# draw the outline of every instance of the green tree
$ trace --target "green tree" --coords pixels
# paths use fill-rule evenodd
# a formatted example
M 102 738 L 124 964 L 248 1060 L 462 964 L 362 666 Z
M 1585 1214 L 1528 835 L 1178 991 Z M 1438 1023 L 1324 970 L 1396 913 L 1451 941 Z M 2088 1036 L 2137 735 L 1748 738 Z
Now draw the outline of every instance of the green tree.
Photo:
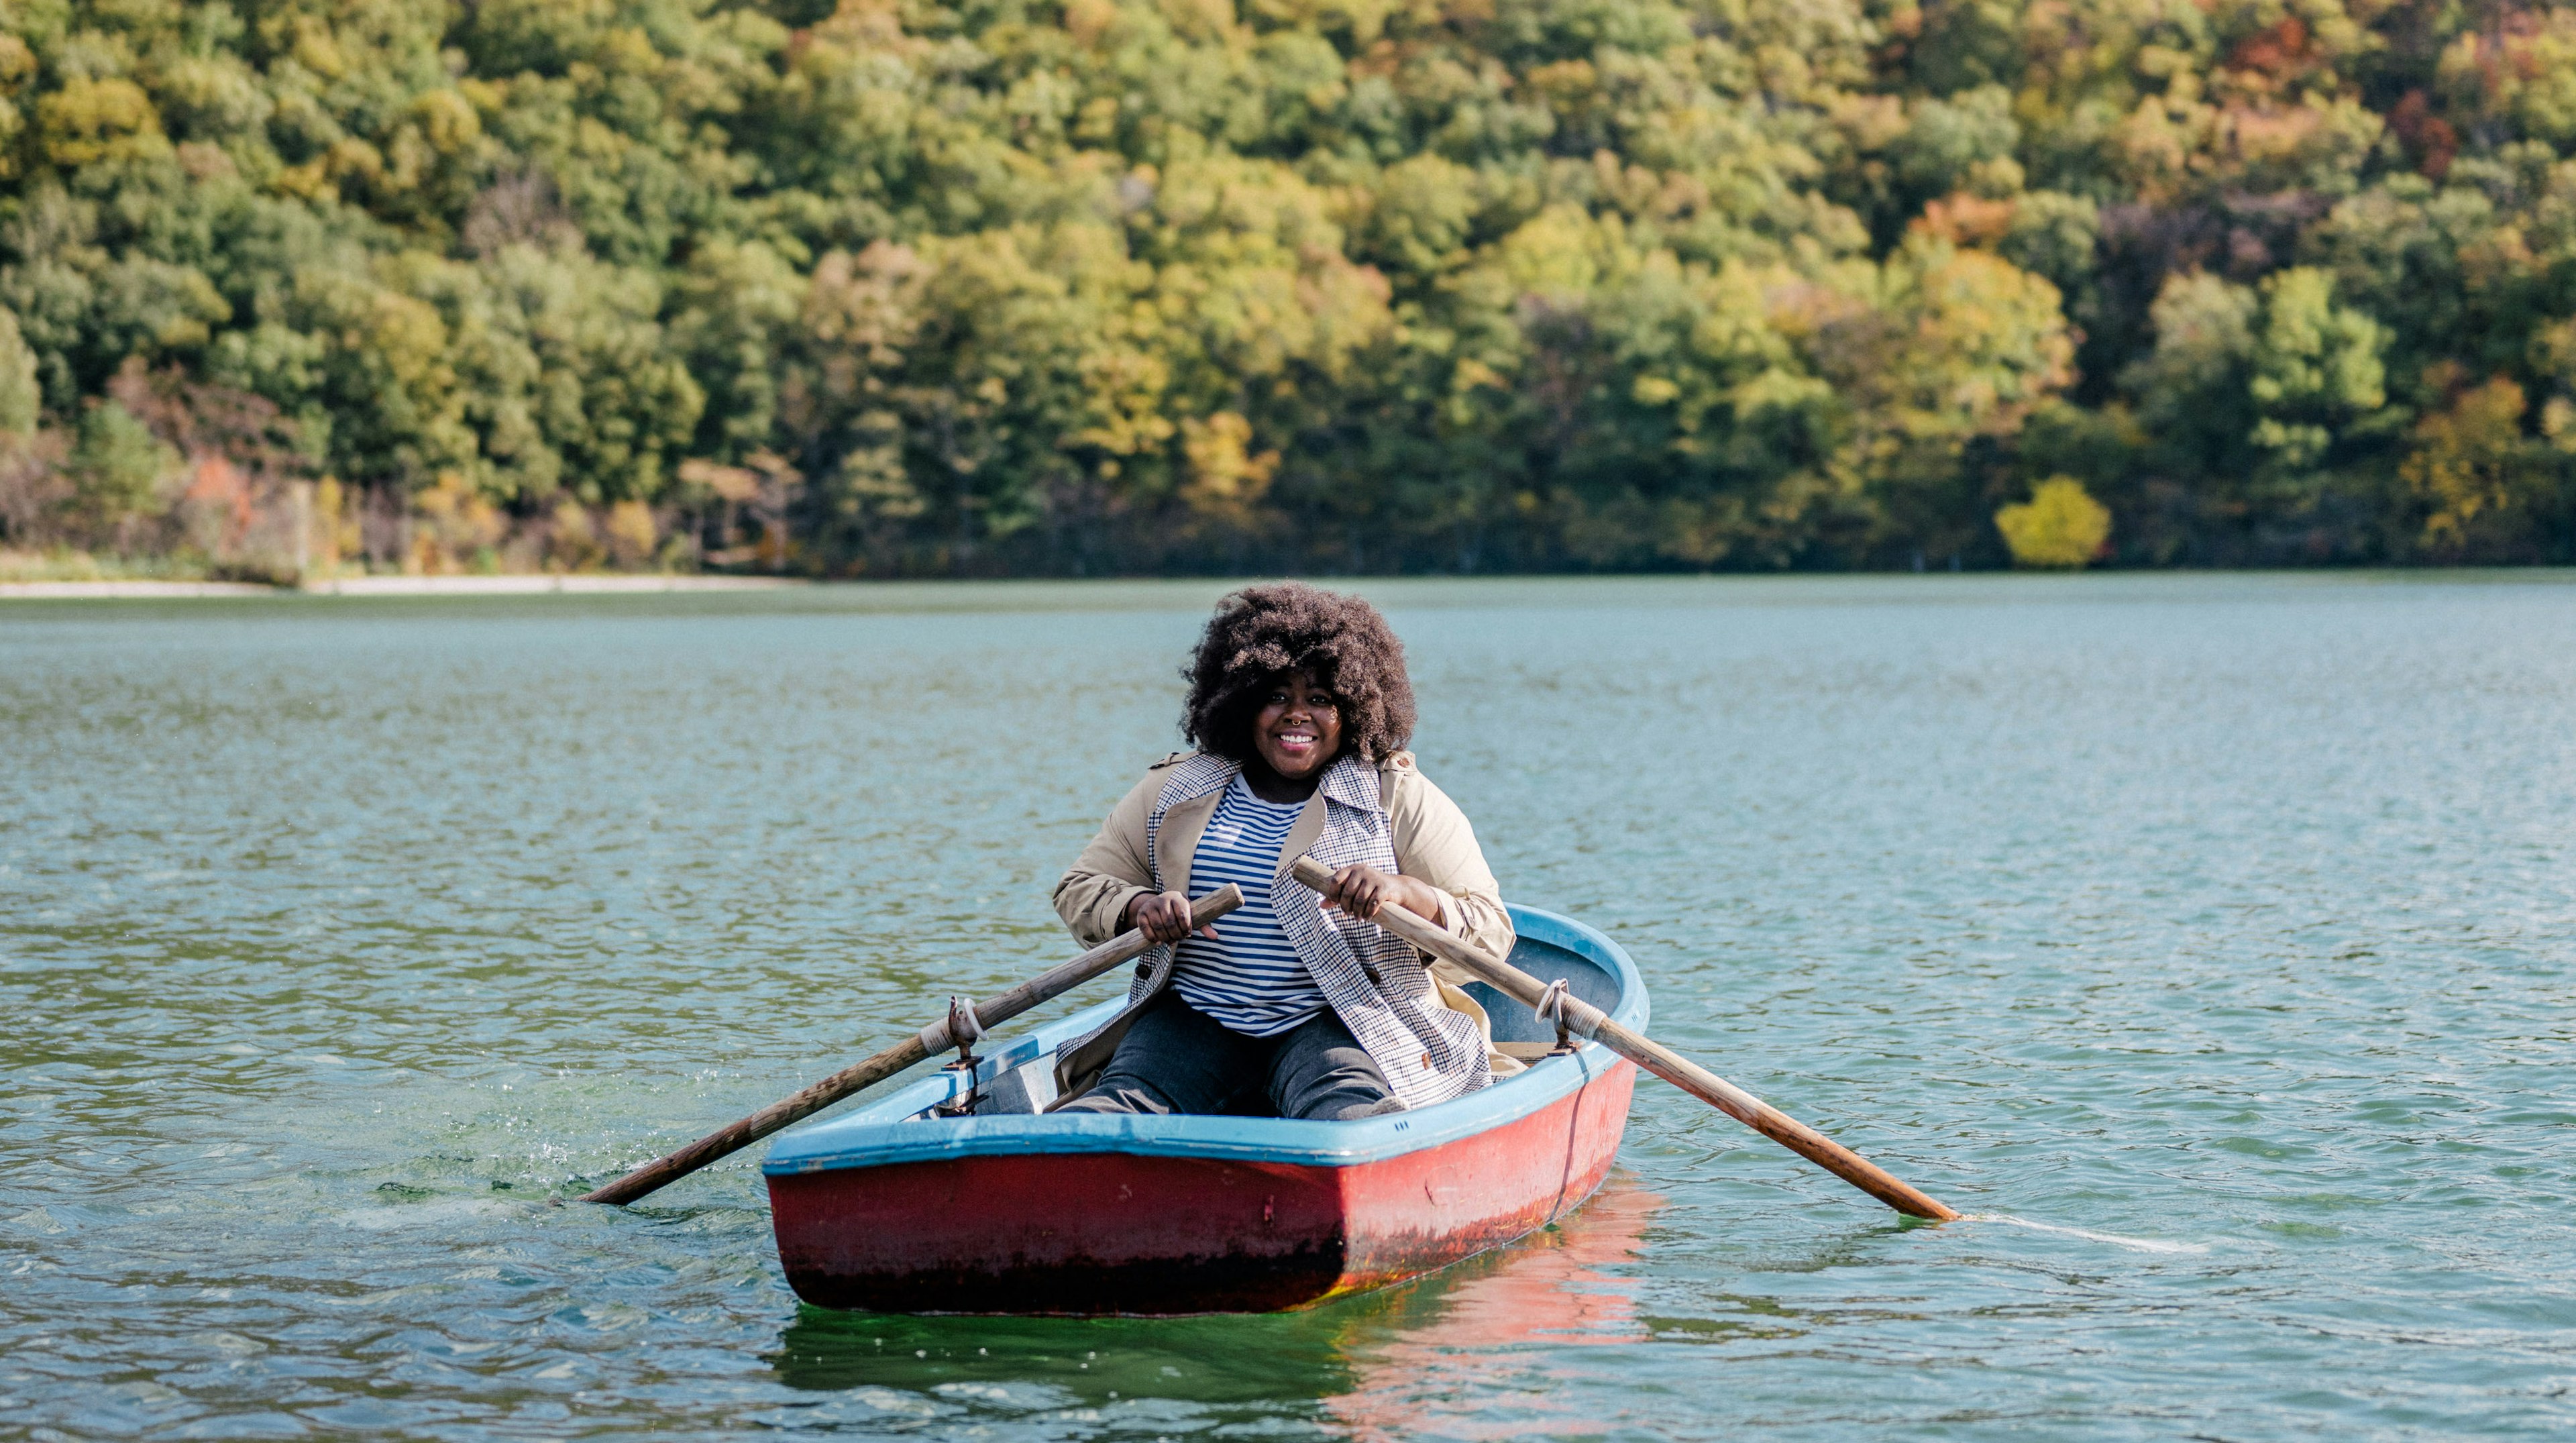
M 75 485 L 74 500 L 95 538 L 124 551 L 136 522 L 160 514 L 173 497 L 167 493 L 167 484 L 176 476 L 180 456 L 116 401 L 91 406 L 82 416 L 68 465 Z
M 36 354 L 25 344 L 14 315 L 0 307 L 0 432 L 32 437 L 39 427 L 42 394 L 38 379 Z
M 2371 418 L 2385 404 L 2385 374 L 2381 359 L 2386 330 L 2366 313 L 2333 303 L 2333 277 L 2315 268 L 2291 268 L 2268 279 L 2264 284 L 2262 325 L 2251 349 L 2248 389 L 2258 417 L 2251 438 L 2276 475 L 2295 478 L 2319 466 L 2355 423 Z

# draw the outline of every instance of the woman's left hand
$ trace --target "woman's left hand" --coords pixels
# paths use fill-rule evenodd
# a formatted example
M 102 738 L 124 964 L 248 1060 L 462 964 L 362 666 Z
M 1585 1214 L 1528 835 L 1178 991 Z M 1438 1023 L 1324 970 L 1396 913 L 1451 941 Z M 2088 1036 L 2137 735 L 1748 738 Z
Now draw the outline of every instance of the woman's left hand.
M 1439 894 L 1427 884 L 1400 874 L 1390 875 L 1365 864 L 1349 864 L 1336 870 L 1329 888 L 1323 894 L 1324 904 L 1359 920 L 1373 920 L 1383 906 L 1394 905 L 1437 923 L 1440 919 Z

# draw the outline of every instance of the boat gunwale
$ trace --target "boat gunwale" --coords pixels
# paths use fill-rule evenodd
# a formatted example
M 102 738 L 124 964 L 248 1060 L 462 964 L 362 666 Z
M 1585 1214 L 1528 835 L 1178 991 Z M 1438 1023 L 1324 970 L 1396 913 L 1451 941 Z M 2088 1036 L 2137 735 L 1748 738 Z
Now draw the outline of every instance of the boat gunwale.
M 762 1162 L 765 1177 L 792 1177 L 902 1163 L 975 1157 L 1102 1153 L 1220 1159 L 1322 1167 L 1359 1166 L 1447 1145 L 1551 1107 L 1623 1061 L 1598 1042 L 1582 1041 L 1571 1055 L 1547 1057 L 1520 1074 L 1448 1102 L 1380 1117 L 1337 1122 L 1204 1115 L 1020 1114 L 968 1117 L 926 1127 L 917 1115 L 957 1094 L 965 1083 L 953 1072 L 919 1079 L 838 1118 L 799 1127 L 783 1136 Z M 1610 1017 L 1631 1028 L 1644 1028 L 1650 1008 L 1642 975 L 1620 944 L 1586 923 L 1543 909 L 1512 905 L 1509 909 L 1519 937 L 1575 953 L 1610 974 L 1621 990 Z M 1034 1029 L 986 1059 L 979 1080 L 1030 1062 L 1106 1021 L 1124 1001 L 1115 997 Z

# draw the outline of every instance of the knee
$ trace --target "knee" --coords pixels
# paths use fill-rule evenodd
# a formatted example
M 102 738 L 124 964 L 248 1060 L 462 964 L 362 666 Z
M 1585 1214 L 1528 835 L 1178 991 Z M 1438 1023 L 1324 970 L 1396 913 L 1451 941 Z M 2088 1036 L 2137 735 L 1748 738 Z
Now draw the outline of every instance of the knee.
M 1396 1098 L 1373 1066 L 1340 1067 L 1322 1076 L 1291 1079 L 1275 1099 L 1277 1111 L 1284 1117 L 1306 1120 L 1352 1120 L 1405 1110 L 1403 1102 Z
M 1351 1121 L 1403 1112 L 1407 1106 L 1399 1099 L 1392 1096 L 1381 1096 L 1372 1101 L 1333 1097 L 1326 1109 L 1308 1114 L 1311 1117 L 1333 1121 Z
M 1060 1113 L 1123 1114 L 1168 1115 L 1176 1110 L 1169 1101 L 1145 1088 L 1129 1085 L 1105 1084 L 1096 1087 L 1053 1110 Z

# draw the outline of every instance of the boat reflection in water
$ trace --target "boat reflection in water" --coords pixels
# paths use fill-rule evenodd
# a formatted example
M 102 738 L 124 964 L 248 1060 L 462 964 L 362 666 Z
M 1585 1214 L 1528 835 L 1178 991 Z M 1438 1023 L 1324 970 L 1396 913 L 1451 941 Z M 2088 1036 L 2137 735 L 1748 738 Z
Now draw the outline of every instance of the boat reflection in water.
M 1618 1270 L 1634 1256 L 1647 1225 L 1666 1200 L 1615 1176 L 1575 1215 L 1500 1252 L 1452 1271 L 1456 1281 L 1419 1290 L 1427 1317 L 1402 1319 L 1394 1329 L 1366 1328 L 1347 1348 L 1352 1384 L 1324 1402 L 1326 1418 L 1354 1438 L 1394 1440 L 1464 1431 L 1479 1437 L 1566 1436 L 1595 1431 L 1580 1418 L 1549 1406 L 1549 1382 L 1575 1370 L 1567 1348 L 1646 1340 L 1651 1331 L 1639 1316 L 1635 1281 Z
M 1582 1421 L 1548 1409 L 1548 1381 L 1571 1371 L 1567 1348 L 1647 1338 L 1624 1267 L 1664 1200 L 1615 1174 L 1592 1200 L 1557 1226 L 1413 1284 L 1292 1314 L 1072 1319 L 867 1314 L 802 1307 L 768 1359 L 782 1383 L 817 1395 L 810 1407 L 782 1410 L 777 1423 L 806 1426 L 990 1426 L 1001 1436 L 1052 1437 L 1140 1429 L 1198 1431 L 1234 1424 L 1301 1422 L 1358 1438 L 1386 1440 L 1463 1430 L 1485 1437 L 1583 1433 Z

